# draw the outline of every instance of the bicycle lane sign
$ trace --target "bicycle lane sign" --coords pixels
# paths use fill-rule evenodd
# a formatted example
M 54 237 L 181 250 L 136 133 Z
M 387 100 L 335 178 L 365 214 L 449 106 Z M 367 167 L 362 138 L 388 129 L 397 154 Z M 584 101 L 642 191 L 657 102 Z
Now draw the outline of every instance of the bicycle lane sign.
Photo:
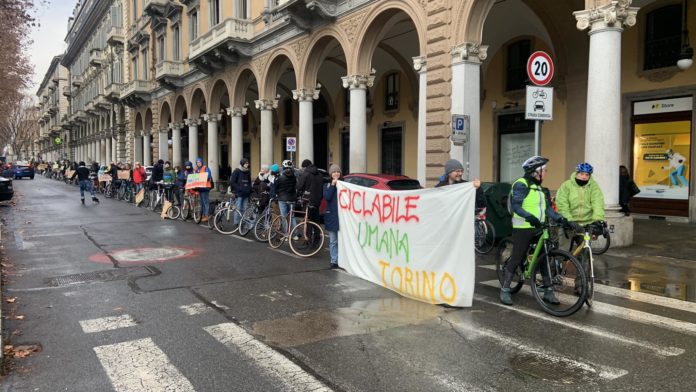
M 553 119 L 553 87 L 548 87 L 532 86 L 528 85 L 526 88 L 526 102 L 525 119 L 530 120 L 536 120 L 549 121 Z

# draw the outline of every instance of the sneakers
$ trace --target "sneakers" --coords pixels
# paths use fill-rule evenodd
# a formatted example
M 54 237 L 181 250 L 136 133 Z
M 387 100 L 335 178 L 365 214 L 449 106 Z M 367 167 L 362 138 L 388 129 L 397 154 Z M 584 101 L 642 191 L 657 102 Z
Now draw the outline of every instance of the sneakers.
M 340 266 L 336 263 L 331 263 L 330 265 L 330 269 L 338 269 L 339 267 Z
M 81 198 L 81 202 L 84 206 L 85 202 L 85 199 L 83 198 Z
M 204 216 L 201 218 L 201 222 L 208 222 L 209 219 L 208 216 Z
M 510 288 L 501 288 L 500 297 L 500 301 L 505 305 L 513 305 L 511 295 Z
M 545 288 L 544 293 L 543 300 L 551 304 L 556 305 L 560 304 L 560 302 L 555 295 L 553 288 Z
M 300 240 L 300 236 L 296 235 L 297 236 L 292 237 L 293 241 L 298 241 Z
M 95 203 L 99 204 L 100 201 L 99 200 L 97 197 L 92 197 L 92 201 Z

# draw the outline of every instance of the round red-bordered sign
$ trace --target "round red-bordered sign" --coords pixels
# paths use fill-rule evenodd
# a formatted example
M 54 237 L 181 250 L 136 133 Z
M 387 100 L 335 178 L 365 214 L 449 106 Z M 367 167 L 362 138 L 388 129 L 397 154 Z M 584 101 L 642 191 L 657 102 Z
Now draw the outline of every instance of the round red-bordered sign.
M 538 86 L 545 86 L 553 79 L 554 69 L 553 61 L 547 53 L 542 51 L 538 51 L 531 54 L 528 60 L 527 69 L 528 77 L 532 83 Z

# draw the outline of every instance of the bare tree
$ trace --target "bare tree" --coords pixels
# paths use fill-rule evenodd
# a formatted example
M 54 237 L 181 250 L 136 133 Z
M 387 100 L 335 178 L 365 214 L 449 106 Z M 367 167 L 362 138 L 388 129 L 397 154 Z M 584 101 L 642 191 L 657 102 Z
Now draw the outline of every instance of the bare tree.
M 0 120 L 0 145 L 10 146 L 17 160 L 23 160 L 31 158 L 23 155 L 30 150 L 31 144 L 38 138 L 39 128 L 39 112 L 37 107 L 33 103 L 33 99 L 29 96 L 25 96 L 13 105 L 9 106 L 5 113 Z

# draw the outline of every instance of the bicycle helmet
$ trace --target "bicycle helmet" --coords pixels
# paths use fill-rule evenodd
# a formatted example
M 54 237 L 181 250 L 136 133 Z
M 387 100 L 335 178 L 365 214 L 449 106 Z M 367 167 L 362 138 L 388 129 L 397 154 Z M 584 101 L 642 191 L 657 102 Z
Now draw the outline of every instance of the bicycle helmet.
M 270 171 L 274 173 L 278 173 L 279 171 L 279 166 L 277 164 L 273 164 L 272 166 L 271 164 Z
M 285 168 L 293 168 L 294 166 L 292 161 L 290 160 L 284 160 L 282 163 L 282 167 Z
M 586 163 L 581 163 L 577 165 L 576 170 L 577 173 L 585 173 L 592 174 L 593 172 L 593 166 L 588 163 L 584 162 Z
M 549 161 L 549 159 L 539 156 L 532 156 L 525 161 L 522 165 L 523 170 L 527 173 L 530 173 L 536 171 L 546 165 Z

